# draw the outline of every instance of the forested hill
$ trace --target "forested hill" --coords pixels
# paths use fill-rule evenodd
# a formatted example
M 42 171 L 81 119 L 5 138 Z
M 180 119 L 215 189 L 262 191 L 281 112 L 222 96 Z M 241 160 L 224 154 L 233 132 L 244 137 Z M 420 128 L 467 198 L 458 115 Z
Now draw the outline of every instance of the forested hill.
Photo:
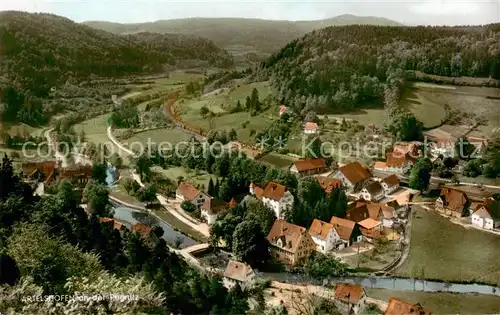
M 94 29 L 59 16 L 48 14 L 34 14 L 11 11 L 0 12 L 0 73 L 8 77 L 8 82 L 15 82 L 18 87 L 29 89 L 37 95 L 45 94 L 50 87 L 69 79 L 87 78 L 92 75 L 105 77 L 159 71 L 166 65 L 177 65 L 187 61 L 197 61 L 204 64 L 225 67 L 233 64 L 232 57 L 225 51 L 206 39 L 175 34 L 139 34 L 127 36 L 120 36 L 103 31 Z
M 97 21 L 84 22 L 86 25 L 118 34 L 127 34 L 140 32 L 175 33 L 199 36 L 214 41 L 218 46 L 237 53 L 242 52 L 255 52 L 259 54 L 269 54 L 277 51 L 288 42 L 313 30 L 335 25 L 346 25 L 361 24 L 394 26 L 402 24 L 384 18 L 374 17 L 365 17 L 350 15 L 342 15 L 328 19 L 311 21 L 284 21 L 238 18 L 193 18 L 169 20 L 161 20 L 149 23 L 125 24 Z
M 303 113 L 312 110 L 319 112 L 339 112 L 352 110 L 358 107 L 380 102 L 388 83 L 393 86 L 398 86 L 413 73 L 403 70 L 416 70 L 431 74 L 447 76 L 463 76 L 500 78 L 500 24 L 481 27 L 393 27 L 359 26 L 330 27 L 310 33 L 303 37 L 292 42 L 262 63 L 257 73 L 258 79 L 270 78 L 277 89 L 279 99 Z

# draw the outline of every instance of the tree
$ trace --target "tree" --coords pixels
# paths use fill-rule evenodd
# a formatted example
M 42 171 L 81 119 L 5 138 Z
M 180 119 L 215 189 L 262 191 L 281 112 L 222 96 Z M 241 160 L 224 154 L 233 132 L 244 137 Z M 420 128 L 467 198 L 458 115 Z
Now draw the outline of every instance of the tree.
M 215 195 L 214 192 L 214 185 L 212 177 L 210 177 L 208 185 L 207 193 L 209 196 L 213 196 Z
M 306 146 L 303 146 L 303 156 L 306 158 L 323 158 L 322 149 L 322 143 L 320 138 L 315 136 L 308 136 L 306 140 Z
M 261 226 L 262 231 L 264 235 L 268 234 L 273 224 L 276 219 L 276 216 L 273 210 L 266 206 L 259 200 L 250 200 L 246 203 L 245 220 L 254 220 L 258 222 Z
M 194 212 L 196 209 L 195 205 L 194 205 L 189 201 L 184 201 L 181 203 L 181 207 L 184 211 L 189 212 Z
M 386 129 L 394 135 L 398 139 L 402 141 L 419 141 L 423 139 L 423 123 L 418 120 L 413 114 L 407 111 L 397 109 L 390 117 L 391 121 L 387 124 Z
M 314 253 L 308 257 L 303 268 L 305 273 L 310 276 L 317 279 L 322 279 L 330 277 L 341 277 L 347 274 L 346 270 L 346 266 L 337 259 L 332 257 L 329 257 L 320 253 Z
M 483 170 L 483 164 L 481 160 L 477 159 L 473 160 L 472 160 L 467 163 L 463 170 L 463 175 L 465 176 L 474 178 L 482 174 Z
M 151 173 L 150 168 L 152 165 L 151 159 L 145 154 L 143 154 L 139 156 L 134 158 L 132 162 L 134 166 L 137 173 L 139 174 L 141 181 L 143 181 L 148 178 L 149 178 L 150 174 Z
M 244 221 L 236 226 L 233 237 L 232 251 L 237 257 L 248 264 L 253 267 L 262 266 L 267 262 L 268 256 L 268 244 L 262 231 L 261 225 L 255 221 Z
M 245 100 L 245 106 L 246 110 L 250 112 L 252 109 L 252 103 L 250 97 L 251 96 L 247 96 Z
M 16 284 L 20 277 L 20 271 L 15 260 L 11 257 L 2 253 L 0 256 L 0 284 L 7 284 L 12 286 Z
M 100 184 L 106 184 L 107 172 L 107 166 L 104 164 L 94 164 L 92 167 L 92 179 L 96 182 Z
M 428 188 L 431 176 L 432 167 L 432 163 L 428 159 L 424 157 L 420 157 L 412 168 L 410 173 L 409 180 L 409 184 L 410 188 L 422 191 Z
M 206 117 L 209 112 L 209 110 L 207 106 L 202 106 L 200 109 L 200 114 L 202 117 Z
M 123 162 L 122 158 L 116 153 L 114 153 L 110 156 L 109 161 L 109 162 L 117 168 L 121 168 L 123 166 Z
M 307 112 L 307 113 L 305 117 L 305 121 L 308 122 L 317 122 L 317 117 L 316 112 L 312 111 L 311 111 Z
M 87 185 L 84 191 L 84 195 L 88 205 L 88 212 L 96 215 L 100 217 L 108 217 L 112 216 L 112 211 L 108 201 L 109 192 L 106 186 L 102 184 L 96 183 L 92 181 Z
M 146 207 L 150 206 L 153 202 L 157 200 L 157 195 L 156 197 L 157 192 L 156 187 L 155 185 L 149 185 L 148 187 L 142 188 L 138 191 L 137 196 L 138 194 L 138 199 L 142 202 L 146 202 Z
M 455 152 L 458 158 L 460 159 L 464 159 L 468 160 L 474 152 L 475 150 L 475 146 L 470 143 L 467 138 L 460 138 L 455 144 Z
M 455 167 L 458 163 L 458 159 L 450 157 L 445 157 L 443 161 L 443 165 L 448 169 L 451 169 Z
M 232 127 L 228 135 L 228 137 L 229 141 L 233 141 L 237 140 L 237 133 L 235 129 L 233 128 Z
M 224 201 L 229 201 L 232 196 L 232 188 L 230 183 L 228 179 L 225 179 L 220 186 L 218 190 L 218 198 Z

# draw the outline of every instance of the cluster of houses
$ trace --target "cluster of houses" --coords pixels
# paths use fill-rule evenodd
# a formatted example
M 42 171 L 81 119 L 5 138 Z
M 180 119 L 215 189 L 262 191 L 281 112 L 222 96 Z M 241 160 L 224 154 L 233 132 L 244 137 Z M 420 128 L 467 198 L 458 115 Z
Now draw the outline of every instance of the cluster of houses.
M 346 314 L 360 314 L 370 303 L 366 291 L 361 285 L 349 283 L 337 283 L 332 293 L 332 298 L 339 311 Z M 227 265 L 223 275 L 223 283 L 226 288 L 230 289 L 238 285 L 244 290 L 250 289 L 255 286 L 258 277 L 252 268 L 246 264 L 234 260 L 230 260 Z M 392 297 L 387 304 L 384 315 L 431 315 L 430 311 L 425 309 L 418 303 L 413 303 Z M 299 233 L 302 231 L 296 231 Z
M 470 216 L 472 225 L 485 229 L 492 230 L 500 227 L 500 202 L 489 196 L 484 196 L 469 194 L 459 189 L 452 187 L 443 187 L 440 192 L 440 196 L 436 199 L 435 206 L 435 210 L 440 213 L 447 216 L 457 218 L 466 217 Z

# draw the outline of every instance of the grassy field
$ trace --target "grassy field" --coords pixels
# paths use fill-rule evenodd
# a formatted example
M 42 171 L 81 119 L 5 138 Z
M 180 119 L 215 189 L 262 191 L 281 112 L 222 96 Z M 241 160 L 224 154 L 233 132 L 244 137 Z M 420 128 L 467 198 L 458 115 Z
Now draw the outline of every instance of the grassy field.
M 191 81 L 203 78 L 204 76 L 201 74 L 192 73 L 188 73 L 180 70 L 171 72 L 168 77 L 153 80 L 155 82 L 151 84 L 143 84 L 130 86 L 132 87 L 132 92 L 143 91 L 143 93 L 152 93 L 156 92 L 161 91 L 168 88 L 175 88 L 180 87 L 181 89 L 183 85 Z M 152 87 L 149 89 L 144 89 L 148 87 Z
M 234 106 L 238 100 L 245 106 L 245 98 L 250 95 L 255 87 L 259 92 L 259 99 L 262 101 L 266 96 L 270 94 L 271 90 L 268 82 L 256 82 L 258 83 L 245 84 L 241 83 L 233 88 L 227 88 L 209 93 L 201 97 L 189 100 L 185 100 L 180 104 L 182 117 L 186 122 L 200 127 L 206 130 L 228 129 L 233 128 L 238 132 L 238 140 L 246 142 L 251 140 L 250 134 L 250 130 L 255 129 L 257 132 L 269 126 L 279 116 L 274 112 L 263 113 L 252 117 L 248 112 L 230 113 L 226 111 L 230 106 Z M 204 105 L 211 111 L 219 115 L 212 119 L 204 118 L 200 115 L 200 110 Z M 245 128 L 241 125 L 245 122 L 248 122 Z
M 422 267 L 424 271 L 424 277 L 428 279 L 439 279 L 445 281 L 467 281 L 500 284 L 500 271 L 498 264 L 500 257 L 500 236 L 473 229 L 466 229 L 433 212 L 418 210 L 413 220 L 410 250 L 409 256 L 402 266 L 395 272 L 399 275 L 410 277 L 415 273 L 417 277 L 422 276 Z
M 177 183 L 177 179 L 181 176 L 186 180 L 194 182 L 196 184 L 205 185 L 207 188 L 210 178 L 215 181 L 217 177 L 204 171 L 199 171 L 187 169 L 183 167 L 173 167 L 166 169 L 159 167 L 152 167 L 154 171 L 164 175 L 173 181 Z
M 111 114 L 104 114 L 99 116 L 98 116 L 75 125 L 74 124 L 74 128 L 77 134 L 80 134 L 81 131 L 84 131 L 87 141 L 98 143 L 109 142 L 107 135 L 108 120 Z
M 130 138 L 122 142 L 126 145 L 136 142 L 147 144 L 149 139 L 153 143 L 159 144 L 163 142 L 174 144 L 183 141 L 188 141 L 191 137 L 191 135 L 178 129 L 157 129 L 136 133 Z
M 30 135 L 34 137 L 39 137 L 44 129 L 40 127 L 33 127 L 29 125 L 22 123 L 18 124 L 14 124 L 2 123 L 2 127 L 3 127 L 5 132 L 12 136 L 20 135 L 22 136 L 26 135 Z
M 366 252 L 360 253 L 359 258 L 359 268 L 362 269 L 379 270 L 383 268 L 396 259 L 399 254 L 397 245 L 393 242 L 376 252 L 372 249 Z M 350 267 L 354 268 L 358 268 L 358 254 L 354 255 L 348 256 L 342 258 Z M 348 251 L 355 252 L 355 248 L 347 248 L 342 251 Z
M 272 153 L 267 154 L 258 159 L 258 161 L 273 166 L 277 168 L 288 168 L 296 159 L 292 157 L 272 152 Z
M 431 293 L 429 292 L 407 291 L 397 291 L 381 289 L 367 289 L 367 295 L 372 298 L 387 301 L 393 297 L 414 303 L 420 303 L 424 308 L 429 310 L 434 314 L 491 314 L 498 313 L 500 306 L 500 297 L 492 295 L 468 294 L 457 294 L 442 292 Z

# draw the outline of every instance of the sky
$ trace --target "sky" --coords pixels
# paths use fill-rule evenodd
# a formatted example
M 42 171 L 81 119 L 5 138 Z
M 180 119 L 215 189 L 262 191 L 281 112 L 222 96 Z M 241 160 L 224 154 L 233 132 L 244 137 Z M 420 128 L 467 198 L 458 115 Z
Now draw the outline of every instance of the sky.
M 500 0 L 453 0 L 422 0 L 418 1 L 404 0 L 395 1 L 363 0 L 294 1 L 274 0 L 255 0 L 251 1 L 241 0 L 184 1 L 178 0 L 171 1 L 167 0 L 63 0 L 59 1 L 41 0 L 0 0 L 0 10 L 18 10 L 32 12 L 47 12 L 67 17 L 78 22 L 93 20 L 99 20 L 124 23 L 130 23 L 149 22 L 164 19 L 172 19 L 192 17 L 232 17 L 255 18 L 278 20 L 317 20 L 344 14 L 385 17 L 409 25 L 462 25 L 495 23 L 500 22 Z

